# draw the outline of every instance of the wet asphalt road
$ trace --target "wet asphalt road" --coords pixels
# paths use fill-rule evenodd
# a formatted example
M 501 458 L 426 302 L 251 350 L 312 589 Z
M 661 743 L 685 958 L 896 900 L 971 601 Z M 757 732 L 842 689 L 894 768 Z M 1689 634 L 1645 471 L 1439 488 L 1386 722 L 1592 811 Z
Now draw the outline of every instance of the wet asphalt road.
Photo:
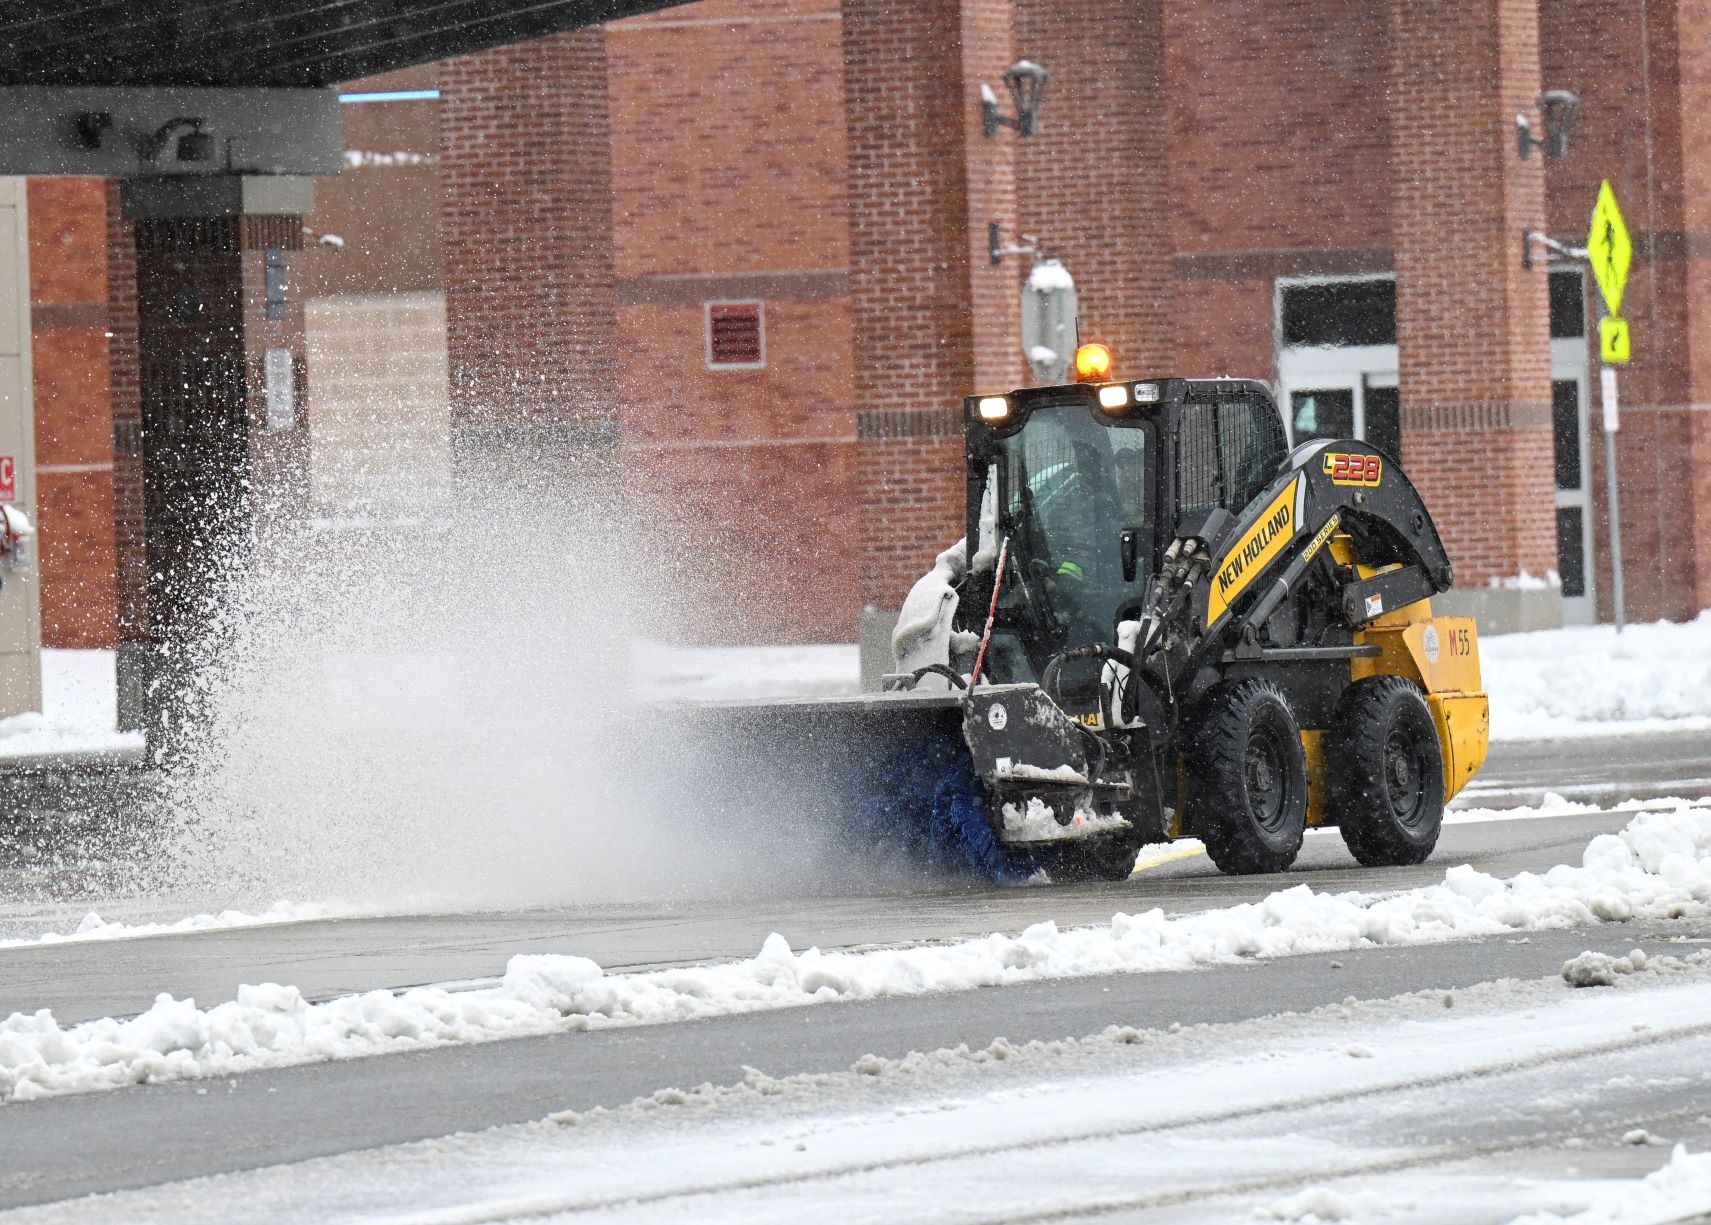
M 1235 1020 L 1356 997 L 1557 973 L 1564 959 L 1588 947 L 1682 953 L 1711 942 L 1711 924 L 1677 921 L 1338 955 L 1289 958 L 1185 973 L 1113 976 L 917 998 L 831 1005 L 710 1021 L 541 1038 L 255 1073 L 206 1086 L 155 1086 L 0 1107 L 0 1206 L 37 1202 L 536 1118 L 552 1110 L 616 1104 L 663 1086 L 738 1079 L 745 1064 L 776 1074 L 845 1067 L 862 1054 L 1090 1033 L 1106 1025 Z M 1328 890 L 1401 888 L 1434 881 L 1459 862 L 1502 877 L 1576 861 L 1589 838 L 1625 825 L 1627 814 L 1597 812 L 1558 817 L 1451 824 L 1433 861 L 1416 869 L 1369 870 L 1354 864 L 1333 832 L 1310 837 L 1295 870 L 1277 877 L 1220 877 L 1190 844 L 1160 854 L 1126 883 L 1065 888 L 635 905 L 503 913 L 359 918 L 143 939 L 0 950 L 0 1015 L 51 1007 L 62 1022 L 140 1011 L 162 990 L 209 1005 L 230 997 L 240 982 L 288 981 L 315 999 L 373 987 L 490 978 L 517 952 L 578 953 L 617 970 L 752 955 L 769 932 L 782 931 L 795 946 L 847 947 L 1013 931 L 1044 918 L 1066 925 L 1107 920 L 1114 911 L 1192 911 L 1252 900 L 1297 883 Z M 1711 735 L 1637 738 L 1592 752 L 1586 742 L 1498 747 L 1474 804 L 1517 803 L 1598 772 L 1621 795 L 1711 793 Z

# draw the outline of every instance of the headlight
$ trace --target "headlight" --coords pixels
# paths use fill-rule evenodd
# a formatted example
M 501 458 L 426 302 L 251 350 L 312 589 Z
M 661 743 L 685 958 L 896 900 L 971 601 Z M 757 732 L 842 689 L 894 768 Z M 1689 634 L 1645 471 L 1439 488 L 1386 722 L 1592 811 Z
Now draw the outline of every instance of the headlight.
M 1002 396 L 990 396 L 981 398 L 977 404 L 977 411 L 981 420 L 988 422 L 999 422 L 1005 420 L 1010 414 L 1010 404 L 1007 398 Z
M 1157 403 L 1160 399 L 1161 392 L 1160 385 L 1156 383 L 1135 383 L 1133 387 L 1133 395 L 1135 403 Z
M 1130 401 L 1129 388 L 1124 384 L 1111 384 L 1098 388 L 1098 402 L 1103 409 L 1114 411 L 1127 407 Z

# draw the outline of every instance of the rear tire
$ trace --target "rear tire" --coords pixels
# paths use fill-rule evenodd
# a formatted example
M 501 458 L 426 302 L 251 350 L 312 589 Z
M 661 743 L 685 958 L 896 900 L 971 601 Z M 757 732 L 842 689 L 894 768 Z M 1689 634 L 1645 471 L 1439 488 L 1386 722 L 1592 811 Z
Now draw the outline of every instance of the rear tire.
M 1294 862 L 1303 842 L 1307 807 L 1307 767 L 1299 727 L 1282 690 L 1268 681 L 1250 680 L 1218 684 L 1208 693 L 1199 710 L 1192 741 L 1187 746 L 1190 828 L 1205 841 L 1210 858 L 1226 874 L 1280 873 Z
M 1326 814 L 1338 824 L 1345 844 L 1358 862 L 1370 867 L 1415 865 L 1424 862 L 1435 849 L 1443 820 L 1444 792 L 1441 746 L 1429 707 L 1415 684 L 1398 676 L 1376 676 L 1356 682 L 1343 693 L 1323 742 L 1325 756 Z

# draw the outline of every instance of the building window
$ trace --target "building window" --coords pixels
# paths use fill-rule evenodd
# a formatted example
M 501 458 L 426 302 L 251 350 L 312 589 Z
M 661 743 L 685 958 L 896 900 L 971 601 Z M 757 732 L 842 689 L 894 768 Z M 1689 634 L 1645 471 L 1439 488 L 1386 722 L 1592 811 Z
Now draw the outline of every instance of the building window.
M 1391 277 L 1291 284 L 1282 287 L 1280 307 L 1282 341 L 1285 346 L 1326 347 L 1387 345 L 1396 343 L 1396 284 Z
M 708 302 L 706 308 L 708 366 L 715 368 L 756 368 L 765 366 L 764 328 L 764 310 L 761 302 Z

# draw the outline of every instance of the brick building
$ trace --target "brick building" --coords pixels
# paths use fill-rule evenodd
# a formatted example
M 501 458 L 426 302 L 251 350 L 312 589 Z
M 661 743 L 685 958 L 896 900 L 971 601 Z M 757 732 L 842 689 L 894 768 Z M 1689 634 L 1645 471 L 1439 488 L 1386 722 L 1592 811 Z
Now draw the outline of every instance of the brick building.
M 460 455 L 512 453 L 555 465 L 617 450 L 636 495 L 668 506 L 697 532 L 691 587 L 715 634 L 761 640 L 850 640 L 865 605 L 875 633 L 934 552 L 961 533 L 958 402 L 965 392 L 1025 382 L 1015 305 L 1027 260 L 988 261 L 988 230 L 1033 235 L 1077 277 L 1084 336 L 1109 339 L 1124 373 L 1240 374 L 1274 381 L 1299 433 L 1354 432 L 1399 451 L 1433 507 L 1457 566 L 1460 599 L 1507 625 L 1610 615 L 1591 299 L 1577 271 L 1521 267 L 1523 230 L 1579 241 L 1600 179 L 1612 181 L 1636 238 L 1627 302 L 1637 357 L 1624 372 L 1619 456 L 1629 615 L 1686 617 L 1711 603 L 1711 217 L 1694 185 L 1711 172 L 1711 129 L 1694 119 L 1711 88 L 1711 0 L 1472 0 L 1452 6 L 1327 0 L 707 0 L 351 86 L 345 174 L 321 183 L 297 277 L 307 297 L 309 493 L 328 510 L 383 510 L 442 491 Z M 141 556 L 125 539 L 141 476 L 126 467 L 125 405 L 136 380 L 130 234 L 99 182 L 31 183 L 45 621 L 50 643 L 97 645 L 119 633 L 115 572 Z M 981 132 L 979 91 L 1024 55 L 1051 69 L 1039 136 Z M 1518 157 L 1512 124 L 1550 86 L 1583 98 L 1567 158 Z

